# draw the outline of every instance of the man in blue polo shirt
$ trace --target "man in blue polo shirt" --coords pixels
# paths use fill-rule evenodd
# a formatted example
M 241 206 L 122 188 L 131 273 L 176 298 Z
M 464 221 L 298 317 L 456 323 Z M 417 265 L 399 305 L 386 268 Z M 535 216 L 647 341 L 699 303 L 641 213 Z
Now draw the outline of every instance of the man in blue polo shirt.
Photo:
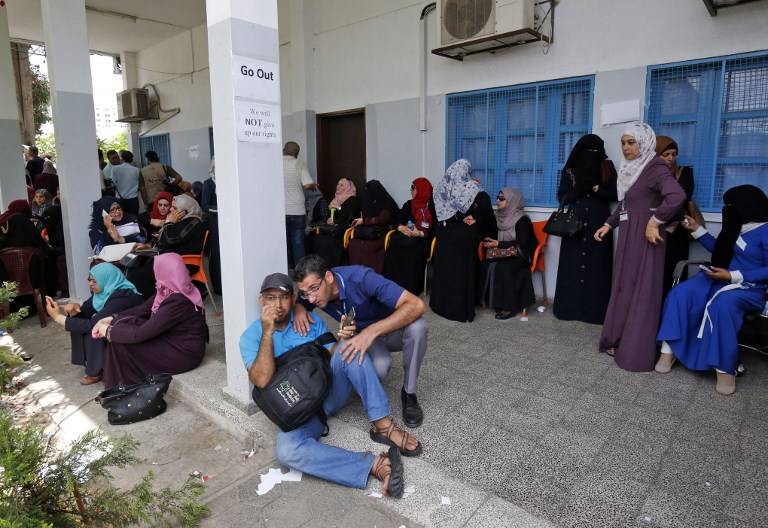
M 315 254 L 306 256 L 297 263 L 294 272 L 294 277 L 301 291 L 301 300 L 295 309 L 294 328 L 303 335 L 307 333 L 313 320 L 307 312 L 317 306 L 346 327 L 345 321 L 354 308 L 355 318 L 351 328 L 357 333 L 340 345 L 341 357 L 349 363 L 358 355 L 360 363 L 369 355 L 380 378 L 386 377 L 392 363 L 391 352 L 403 351 L 404 380 L 401 395 L 404 422 L 409 427 L 419 427 L 423 421 L 423 413 L 416 396 L 417 379 L 427 346 L 428 326 L 423 316 L 427 308 L 423 301 L 400 286 L 364 266 L 346 266 L 330 268 L 323 258 Z
M 344 362 L 335 346 L 329 350 L 333 375 L 330 391 L 324 402 L 323 410 L 329 417 L 344 406 L 353 390 L 359 395 L 372 426 L 369 434 L 373 440 L 391 446 L 389 452 L 375 456 L 368 452 L 353 452 L 318 442 L 325 429 L 320 419 L 315 417 L 291 432 L 278 431 L 276 441 L 276 456 L 281 463 L 303 472 L 350 487 L 365 488 L 370 474 L 382 481 L 385 492 L 395 497 L 401 496 L 404 488 L 403 466 L 399 456 L 418 456 L 423 449 L 416 438 L 398 427 L 390 415 L 388 400 L 370 360 L 351 363 Z M 293 348 L 316 339 L 328 331 L 324 322 L 320 319 L 310 324 L 304 336 L 293 329 L 294 305 L 293 284 L 286 274 L 276 273 L 268 276 L 263 281 L 260 294 L 261 318 L 249 326 L 240 338 L 240 352 L 251 382 L 261 388 L 267 386 L 276 372 L 276 358 Z M 339 332 L 340 338 L 350 337 L 352 332 L 342 328 Z

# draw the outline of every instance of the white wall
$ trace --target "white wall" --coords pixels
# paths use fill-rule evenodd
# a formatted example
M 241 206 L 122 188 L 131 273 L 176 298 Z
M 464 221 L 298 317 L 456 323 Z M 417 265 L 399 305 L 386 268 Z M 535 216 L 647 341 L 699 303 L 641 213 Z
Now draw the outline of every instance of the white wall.
M 438 94 L 566 77 L 768 48 L 768 3 L 759 2 L 721 10 L 717 17 L 710 17 L 702 2 L 697 0 L 646 0 L 639 2 L 608 0 L 561 0 L 556 7 L 554 42 L 545 56 L 540 43 L 523 45 L 495 53 L 474 55 L 461 62 L 429 54 L 429 94 Z M 328 112 L 417 96 L 419 15 L 426 1 L 392 0 L 385 2 L 377 0 L 313 0 L 315 46 L 312 109 L 318 112 Z M 429 15 L 431 41 L 436 45 L 437 12 Z
M 181 108 L 179 114 L 158 125 L 169 113 L 161 112 L 158 120 L 142 122 L 141 131 L 150 135 L 170 132 L 172 164 L 187 181 L 201 181 L 207 178 L 210 158 L 208 129 L 211 125 L 210 83 L 208 68 L 207 30 L 205 26 L 199 26 L 136 53 L 137 78 L 139 87 L 151 82 L 155 85 L 160 96 L 161 106 L 166 109 Z M 193 159 L 193 153 L 196 147 L 197 159 Z

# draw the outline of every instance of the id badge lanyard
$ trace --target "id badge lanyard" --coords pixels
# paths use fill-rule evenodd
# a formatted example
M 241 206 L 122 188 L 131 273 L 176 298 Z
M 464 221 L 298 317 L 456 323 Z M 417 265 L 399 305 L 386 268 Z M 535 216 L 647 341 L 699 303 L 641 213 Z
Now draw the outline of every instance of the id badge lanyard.
M 342 308 L 343 312 L 337 310 L 337 314 L 341 317 L 342 316 L 346 316 L 348 312 L 346 304 L 346 290 L 344 281 L 340 274 L 334 273 L 334 275 L 337 279 L 339 283 L 340 289 L 340 298 L 343 291 L 345 300 L 341 300 Z

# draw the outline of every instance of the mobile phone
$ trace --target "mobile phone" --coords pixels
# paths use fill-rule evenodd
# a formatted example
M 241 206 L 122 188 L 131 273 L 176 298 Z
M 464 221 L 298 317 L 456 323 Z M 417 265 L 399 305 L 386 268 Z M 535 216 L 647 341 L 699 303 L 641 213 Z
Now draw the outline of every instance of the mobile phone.
M 355 325 L 356 312 L 354 307 L 353 307 L 347 312 L 345 321 L 343 326 L 344 328 Z
M 706 265 L 699 265 L 699 269 L 711 273 L 715 272 L 714 271 L 710 266 Z
M 102 210 L 102 216 L 103 218 L 107 218 L 111 216 L 109 214 L 106 210 Z

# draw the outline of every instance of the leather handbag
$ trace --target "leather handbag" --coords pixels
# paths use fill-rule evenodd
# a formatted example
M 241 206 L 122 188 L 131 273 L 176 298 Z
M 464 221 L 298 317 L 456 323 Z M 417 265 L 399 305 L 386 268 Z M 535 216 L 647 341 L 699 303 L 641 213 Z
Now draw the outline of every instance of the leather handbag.
M 354 239 L 365 240 L 380 240 L 385 237 L 387 230 L 383 226 L 373 225 L 359 225 L 354 228 Z
M 486 261 L 495 261 L 508 259 L 513 257 L 517 255 L 516 247 L 512 246 L 514 247 L 502 248 L 498 247 L 486 249 Z
M 161 373 L 147 376 L 141 383 L 126 386 L 120 385 L 104 391 L 97 396 L 96 400 L 104 408 L 108 410 L 108 420 L 110 424 L 115 425 L 130 424 L 149 419 L 164 413 L 167 407 L 164 397 L 172 380 L 171 374 Z
M 583 225 L 582 219 L 577 216 L 573 207 L 567 209 L 564 203 L 561 203 L 558 209 L 552 213 L 543 230 L 550 235 L 566 238 L 571 237 L 581 232 Z

